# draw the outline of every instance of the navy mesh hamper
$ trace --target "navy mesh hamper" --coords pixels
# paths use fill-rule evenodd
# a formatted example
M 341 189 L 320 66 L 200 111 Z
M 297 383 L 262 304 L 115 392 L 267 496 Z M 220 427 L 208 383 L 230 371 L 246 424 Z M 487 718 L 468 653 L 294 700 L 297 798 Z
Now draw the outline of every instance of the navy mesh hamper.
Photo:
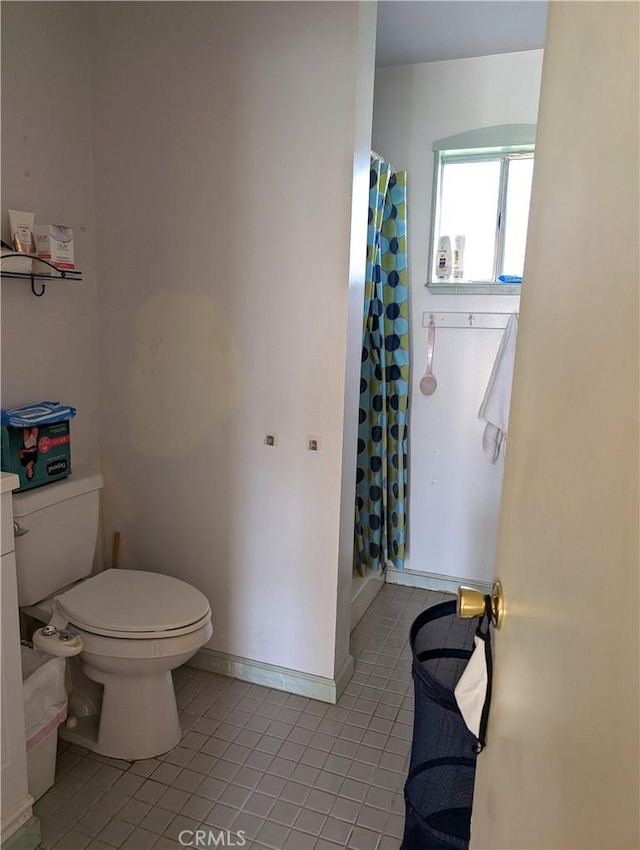
M 476 621 L 457 618 L 455 600 L 434 606 L 421 613 L 410 627 L 415 706 L 413 736 L 409 772 L 405 787 L 406 816 L 402 850 L 467 850 L 469 844 L 471 812 L 475 774 L 477 738 L 469 731 L 458 708 L 454 695 L 454 689 L 473 651 Z

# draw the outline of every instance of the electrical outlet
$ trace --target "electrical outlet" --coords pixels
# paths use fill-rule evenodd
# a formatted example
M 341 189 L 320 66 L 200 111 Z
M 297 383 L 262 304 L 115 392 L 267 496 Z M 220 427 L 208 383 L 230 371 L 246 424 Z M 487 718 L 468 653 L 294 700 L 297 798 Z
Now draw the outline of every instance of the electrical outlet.
M 308 435 L 306 438 L 306 445 L 307 451 L 312 452 L 319 452 L 321 448 L 321 438 L 316 435 Z
M 263 441 L 265 446 L 272 447 L 276 447 L 278 444 L 278 435 L 274 432 L 266 432 L 265 436 Z

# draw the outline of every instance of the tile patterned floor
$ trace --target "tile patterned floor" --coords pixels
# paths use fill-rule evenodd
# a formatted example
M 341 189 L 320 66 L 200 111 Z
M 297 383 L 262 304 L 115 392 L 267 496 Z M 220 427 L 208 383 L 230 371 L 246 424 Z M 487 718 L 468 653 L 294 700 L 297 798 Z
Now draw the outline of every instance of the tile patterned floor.
M 42 850 L 177 849 L 190 841 L 192 846 L 211 846 L 222 830 L 228 846 L 275 850 L 399 850 L 404 820 L 403 788 L 412 734 L 413 695 L 407 639 L 410 624 L 420 611 L 448 597 L 442 594 L 386 584 L 352 635 L 351 650 L 355 660 L 355 674 L 336 706 L 184 667 L 175 672 L 175 681 L 184 737 L 174 750 L 156 759 L 132 762 L 104 758 L 80 747 L 60 742 L 55 786 L 34 806 L 42 827 Z M 199 844 L 192 833 L 205 830 Z

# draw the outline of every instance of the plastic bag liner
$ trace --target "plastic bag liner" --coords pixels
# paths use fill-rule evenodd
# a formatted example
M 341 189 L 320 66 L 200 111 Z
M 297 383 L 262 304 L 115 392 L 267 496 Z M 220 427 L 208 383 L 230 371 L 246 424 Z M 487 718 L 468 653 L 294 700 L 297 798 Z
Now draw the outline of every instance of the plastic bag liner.
M 21 645 L 25 721 L 27 750 L 32 749 L 66 719 L 67 711 L 67 697 L 65 682 L 66 659 L 62 657 L 55 657 Z
M 412 746 L 409 772 L 405 787 L 406 816 L 402 850 L 468 850 L 478 739 L 467 729 L 454 696 L 454 689 L 468 662 L 474 648 L 475 620 L 462 620 L 456 616 L 456 601 L 450 601 L 431 607 L 417 617 L 410 630 L 415 707 Z

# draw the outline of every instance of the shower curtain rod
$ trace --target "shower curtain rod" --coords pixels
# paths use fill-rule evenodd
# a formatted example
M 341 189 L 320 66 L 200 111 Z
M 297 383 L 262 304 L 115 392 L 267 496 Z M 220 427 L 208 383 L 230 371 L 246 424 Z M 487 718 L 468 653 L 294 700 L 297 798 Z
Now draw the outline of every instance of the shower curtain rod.
M 395 175 L 396 171 L 395 167 L 382 156 L 373 150 L 371 150 L 371 156 L 380 160 L 388 165 L 391 172 Z

